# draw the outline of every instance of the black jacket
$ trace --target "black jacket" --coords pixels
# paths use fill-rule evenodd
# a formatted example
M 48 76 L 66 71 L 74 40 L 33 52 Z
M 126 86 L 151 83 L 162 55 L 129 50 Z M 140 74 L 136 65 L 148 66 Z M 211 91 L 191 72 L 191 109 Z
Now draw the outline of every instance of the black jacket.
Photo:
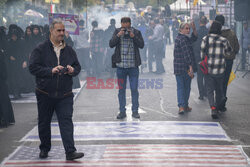
M 114 68 L 116 67 L 116 63 L 120 63 L 121 62 L 120 39 L 117 35 L 120 32 L 121 28 L 117 28 L 119 29 L 116 29 L 112 37 L 109 42 L 109 45 L 111 48 L 116 47 L 115 50 L 114 54 L 112 56 L 112 67 Z M 135 35 L 133 39 L 134 44 L 135 56 L 135 65 L 137 68 L 140 64 L 141 66 L 141 61 L 139 49 L 140 48 L 142 49 L 144 46 L 144 41 L 140 31 L 133 28 L 134 35 Z
M 52 44 L 50 40 L 46 40 L 35 48 L 32 52 L 30 58 L 29 67 L 30 73 L 36 76 L 36 81 L 37 93 L 41 93 L 46 94 L 51 97 L 57 98 L 61 98 L 68 95 L 72 95 L 72 76 L 76 76 L 80 71 L 81 67 L 78 61 L 77 56 L 75 52 L 71 47 L 66 44 L 66 46 L 61 50 L 60 55 L 60 65 L 66 67 L 67 65 L 71 65 L 74 69 L 74 73 L 72 75 L 64 74 L 61 75 L 57 74 L 52 74 L 52 69 L 58 65 L 57 57 Z
M 200 26 L 200 27 L 197 31 L 197 40 L 193 43 L 193 47 L 195 58 L 196 63 L 199 63 L 201 60 L 200 51 L 201 53 L 201 44 L 203 37 L 207 35 L 208 33 L 208 28 L 207 30 L 206 26 Z

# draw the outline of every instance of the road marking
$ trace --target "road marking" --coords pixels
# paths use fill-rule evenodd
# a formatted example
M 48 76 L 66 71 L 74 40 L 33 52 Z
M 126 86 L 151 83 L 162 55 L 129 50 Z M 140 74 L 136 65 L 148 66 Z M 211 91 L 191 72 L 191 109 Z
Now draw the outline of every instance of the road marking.
M 241 147 L 230 145 L 159 145 L 161 144 L 153 145 L 121 145 L 80 145 L 76 146 L 79 152 L 85 152 L 85 157 L 76 161 L 65 161 L 65 154 L 63 146 L 53 146 L 47 159 L 43 160 L 38 158 L 39 148 L 34 146 L 23 146 L 16 149 L 2 164 L 5 167 L 17 166 L 24 167 L 30 166 L 34 167 L 39 166 L 66 166 L 75 167 L 79 166 L 96 167 L 148 167 L 152 166 L 161 167 L 223 167 L 245 167 L 249 164 L 245 155 Z
M 160 96 L 160 104 L 162 112 L 171 117 L 175 118 L 179 117 L 178 116 L 166 111 L 164 108 L 165 104 L 164 106 L 164 100 L 160 90 L 158 90 L 158 92 Z
M 230 139 L 222 128 L 219 123 L 213 122 L 192 122 L 170 121 L 145 121 L 141 122 L 74 122 L 74 139 L 77 141 L 102 140 L 136 140 L 140 139 L 145 140 L 209 140 L 228 141 L 232 141 Z M 39 141 L 37 126 L 36 126 L 20 141 Z M 57 123 L 51 123 L 52 136 L 52 140 L 61 140 L 59 128 Z

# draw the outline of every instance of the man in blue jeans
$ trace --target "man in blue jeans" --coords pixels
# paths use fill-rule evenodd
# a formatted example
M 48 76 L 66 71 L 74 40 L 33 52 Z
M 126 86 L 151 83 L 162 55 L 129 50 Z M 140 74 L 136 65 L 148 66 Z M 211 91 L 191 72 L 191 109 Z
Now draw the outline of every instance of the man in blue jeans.
M 129 78 L 130 86 L 132 98 L 132 117 L 136 118 L 140 118 L 140 115 L 138 113 L 139 102 L 138 97 L 139 99 L 138 85 L 139 71 L 138 66 L 141 65 L 141 59 L 139 49 L 144 47 L 144 41 L 140 31 L 132 27 L 131 26 L 131 19 L 128 17 L 123 17 L 121 20 L 121 28 L 116 29 L 108 45 L 112 48 L 115 47 L 115 52 L 112 56 L 112 67 L 117 69 L 117 74 L 119 89 L 119 93 L 118 95 L 120 108 L 120 112 L 117 117 L 117 119 L 122 119 L 126 117 L 126 89 L 127 75 Z

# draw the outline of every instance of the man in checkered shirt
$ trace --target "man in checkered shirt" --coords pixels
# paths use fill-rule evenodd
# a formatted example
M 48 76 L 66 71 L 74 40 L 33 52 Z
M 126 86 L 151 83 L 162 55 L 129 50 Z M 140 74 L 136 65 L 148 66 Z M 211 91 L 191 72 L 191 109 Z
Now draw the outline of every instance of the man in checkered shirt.
M 219 118 L 218 117 L 218 109 L 225 99 L 223 91 L 223 85 L 225 69 L 225 58 L 230 56 L 232 49 L 227 39 L 221 36 L 221 32 L 222 26 L 219 22 L 215 21 L 212 24 L 208 35 L 203 38 L 201 45 L 201 59 L 203 60 L 206 55 L 208 58 L 208 73 L 205 77 L 205 80 L 207 88 L 207 95 L 208 99 L 211 109 L 211 115 L 213 119 Z M 206 47 L 207 37 L 208 39 L 207 50 Z M 216 100 L 214 97 L 214 90 L 216 95 Z
M 132 97 L 132 117 L 136 118 L 140 118 L 140 115 L 138 114 L 139 100 L 138 84 L 139 72 L 138 68 L 141 64 L 141 59 L 139 49 L 144 47 L 144 41 L 140 31 L 132 27 L 131 26 L 131 19 L 128 17 L 123 17 L 121 20 L 121 28 L 116 29 L 108 45 L 112 48 L 115 47 L 115 52 L 112 56 L 112 67 L 117 69 L 117 75 L 119 87 L 119 92 L 118 96 L 120 108 L 120 112 L 116 119 L 122 119 L 126 117 L 126 86 L 127 76 L 129 77 L 131 93 Z

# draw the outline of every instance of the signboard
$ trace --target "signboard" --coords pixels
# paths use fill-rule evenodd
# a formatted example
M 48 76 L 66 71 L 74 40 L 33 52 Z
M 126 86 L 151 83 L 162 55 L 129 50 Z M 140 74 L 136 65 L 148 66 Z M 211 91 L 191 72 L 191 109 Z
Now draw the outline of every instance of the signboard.
M 60 2 L 60 0 L 45 0 L 45 3 L 52 3 L 59 4 Z
M 56 18 L 56 20 L 60 20 L 64 23 L 65 27 L 65 30 L 69 32 L 69 34 L 74 35 L 79 35 L 79 17 L 78 15 L 66 14 L 62 14 L 50 13 L 49 16 L 49 21 L 50 25 Z

